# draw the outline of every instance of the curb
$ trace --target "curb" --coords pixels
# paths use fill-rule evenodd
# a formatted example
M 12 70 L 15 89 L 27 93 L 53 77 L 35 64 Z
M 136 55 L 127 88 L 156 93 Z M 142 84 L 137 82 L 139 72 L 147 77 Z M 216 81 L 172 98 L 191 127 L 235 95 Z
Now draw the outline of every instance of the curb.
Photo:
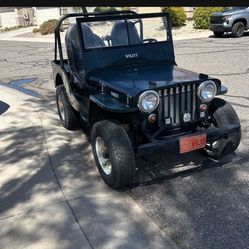
M 54 42 L 54 38 L 48 37 L 50 38 L 41 38 L 23 37 L 17 37 L 11 36 L 9 37 L 0 37 L 0 41 L 12 41 L 29 42 L 39 42 L 48 43 L 52 43 Z M 195 34 L 192 36 L 174 36 L 173 34 L 173 41 L 184 40 L 195 39 L 204 38 L 208 38 L 211 34 L 212 36 L 212 32 L 204 32 L 201 34 Z M 63 39 L 62 42 L 63 43 L 64 43 Z

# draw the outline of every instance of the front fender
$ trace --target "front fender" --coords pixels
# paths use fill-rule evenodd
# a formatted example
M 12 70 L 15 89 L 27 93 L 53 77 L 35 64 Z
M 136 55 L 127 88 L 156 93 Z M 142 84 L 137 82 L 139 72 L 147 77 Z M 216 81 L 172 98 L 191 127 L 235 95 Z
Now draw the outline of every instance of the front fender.
M 222 85 L 220 87 L 220 91 L 216 94 L 219 95 L 223 95 L 227 93 L 228 92 L 228 88 L 226 86 Z
M 90 96 L 90 101 L 92 101 L 97 105 L 103 109 L 107 111 L 119 113 L 129 113 L 137 111 L 137 108 L 135 107 L 131 107 L 110 96 L 103 94 L 98 93 Z

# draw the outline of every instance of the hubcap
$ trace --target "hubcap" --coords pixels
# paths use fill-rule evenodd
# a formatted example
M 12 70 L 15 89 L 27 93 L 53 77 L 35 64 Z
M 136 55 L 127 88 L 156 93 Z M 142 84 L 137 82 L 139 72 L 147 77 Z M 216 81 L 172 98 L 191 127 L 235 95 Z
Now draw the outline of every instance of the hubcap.
M 240 25 L 238 29 L 238 33 L 241 37 L 243 35 L 244 29 L 243 25 Z
M 61 97 L 61 95 L 58 95 L 58 106 L 60 115 L 63 121 L 65 120 L 65 116 L 63 103 Z
M 95 146 L 96 152 L 98 159 L 100 165 L 105 174 L 110 175 L 112 170 L 112 168 L 110 160 L 108 153 L 107 148 L 104 141 L 101 137 L 97 137 L 95 141 Z

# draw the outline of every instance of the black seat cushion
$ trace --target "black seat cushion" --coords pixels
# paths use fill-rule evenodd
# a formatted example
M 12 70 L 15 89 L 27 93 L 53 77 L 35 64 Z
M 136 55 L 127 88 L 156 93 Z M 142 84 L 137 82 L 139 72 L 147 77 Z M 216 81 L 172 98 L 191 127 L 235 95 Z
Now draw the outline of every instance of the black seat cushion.
M 128 45 L 128 37 L 127 32 L 126 25 L 124 20 L 120 21 L 117 21 L 113 26 L 110 36 L 111 41 L 113 46 L 124 45 Z M 129 30 L 130 42 L 132 44 L 136 44 L 141 43 L 141 39 L 140 38 L 137 30 L 135 26 L 135 24 L 130 21 L 127 21 L 128 29 Z
M 84 74 L 84 65 L 82 52 L 81 50 L 79 37 L 77 25 L 73 24 L 74 25 L 70 25 L 67 31 L 65 38 L 66 47 L 70 68 L 74 73 Z M 82 24 L 82 29 L 83 33 L 84 41 L 86 48 L 93 48 L 97 47 L 106 46 L 105 45 L 101 38 L 92 32 L 91 28 L 86 24 Z
M 81 51 L 79 38 L 78 29 L 76 24 L 72 24 L 74 25 L 70 25 L 67 31 L 65 38 L 66 49 L 69 63 L 70 69 L 71 71 L 76 72 L 80 72 L 83 68 L 83 59 Z
M 103 41 L 98 35 L 94 34 L 89 26 L 85 24 L 82 24 L 82 28 L 84 40 L 85 46 L 87 48 L 94 48 L 106 46 L 105 45 Z

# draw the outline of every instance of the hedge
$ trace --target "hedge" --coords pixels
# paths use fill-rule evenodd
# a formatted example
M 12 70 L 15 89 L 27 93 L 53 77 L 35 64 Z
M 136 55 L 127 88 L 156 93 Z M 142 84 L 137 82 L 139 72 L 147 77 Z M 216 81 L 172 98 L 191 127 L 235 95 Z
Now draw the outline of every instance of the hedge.
M 52 20 L 45 21 L 45 22 L 41 24 L 40 29 L 40 33 L 43 35 L 50 34 L 54 33 L 55 28 L 57 24 L 57 20 L 55 19 L 50 19 Z
M 164 12 L 168 12 L 170 16 L 172 25 L 174 27 L 179 27 L 184 25 L 186 21 L 187 18 L 186 14 L 184 10 L 184 8 L 180 7 L 162 7 L 162 11 Z
M 199 29 L 208 29 L 209 27 L 209 25 L 210 17 L 213 12 L 217 12 L 221 11 L 225 9 L 225 7 L 197 7 L 194 11 L 193 17 L 194 23 L 194 28 Z
M 33 33 L 38 33 L 40 31 L 39 28 L 33 28 Z
M 104 12 L 115 11 L 119 11 L 114 7 L 96 7 L 94 10 L 94 12 Z

